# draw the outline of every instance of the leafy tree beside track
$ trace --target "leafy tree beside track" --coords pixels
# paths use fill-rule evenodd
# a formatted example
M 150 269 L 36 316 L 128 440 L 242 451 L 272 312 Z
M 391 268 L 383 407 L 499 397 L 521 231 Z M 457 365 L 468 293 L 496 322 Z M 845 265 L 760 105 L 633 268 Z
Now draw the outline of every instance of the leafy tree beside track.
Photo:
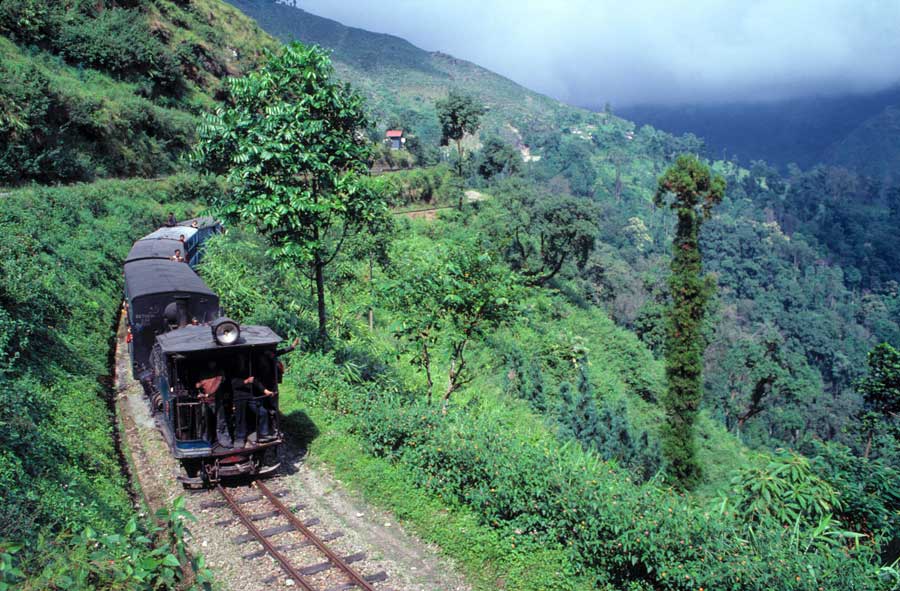
M 362 132 L 367 125 L 362 99 L 348 85 L 336 81 L 330 60 L 324 49 L 293 43 L 269 58 L 265 67 L 245 77 L 231 80 L 227 90 L 234 104 L 209 116 L 199 130 L 200 141 L 193 158 L 206 170 L 224 174 L 231 191 L 217 203 L 225 216 L 258 227 L 271 242 L 270 256 L 284 264 L 312 269 L 317 297 L 319 341 L 327 341 L 327 322 L 324 270 L 338 254 L 348 234 L 356 232 L 386 212 L 386 205 L 363 178 L 367 174 L 370 149 Z

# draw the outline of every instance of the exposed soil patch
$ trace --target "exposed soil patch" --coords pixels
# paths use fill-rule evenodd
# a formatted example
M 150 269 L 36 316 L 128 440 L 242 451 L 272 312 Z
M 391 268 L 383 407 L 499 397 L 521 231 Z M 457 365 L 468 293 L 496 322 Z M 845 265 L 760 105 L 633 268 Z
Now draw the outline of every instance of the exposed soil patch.
M 439 555 L 438 550 L 404 531 L 390 513 L 378 509 L 346 491 L 330 475 L 304 465 L 305 450 L 299 441 L 283 446 L 281 452 L 282 468 L 280 476 L 267 480 L 267 487 L 284 495 L 280 500 L 293 509 L 300 520 L 315 520 L 310 528 L 322 538 L 338 532 L 342 534 L 328 545 L 342 557 L 364 552 L 366 558 L 352 564 L 358 572 L 368 576 L 383 571 L 389 576 L 386 581 L 373 584 L 378 590 L 411 591 L 468 591 L 469 587 L 450 561 Z M 180 495 L 186 495 L 187 507 L 199 520 L 189 525 L 191 552 L 205 555 L 207 566 L 212 570 L 223 589 L 238 591 L 269 591 L 298 588 L 268 555 L 246 560 L 242 557 L 263 549 L 256 541 L 242 542 L 240 537 L 248 533 L 228 508 L 211 504 L 222 499 L 214 492 L 187 493 L 175 479 L 180 470 L 156 428 L 140 385 L 131 378 L 123 329 L 120 325 L 117 344 L 115 385 L 117 393 L 116 407 L 123 427 L 122 442 L 131 452 L 135 472 L 132 476 L 152 511 L 164 506 Z M 299 546 L 288 553 L 292 563 L 301 567 L 323 562 L 324 558 L 310 547 Z M 288 545 L 302 543 L 302 537 L 296 531 L 286 531 L 269 538 L 276 544 Z M 342 582 L 333 569 L 317 575 L 316 583 L 324 588 Z M 249 485 L 232 488 L 235 497 L 249 497 L 257 492 Z M 263 513 L 268 509 L 263 499 L 246 504 L 251 513 Z M 262 530 L 285 523 L 274 516 L 256 523 Z

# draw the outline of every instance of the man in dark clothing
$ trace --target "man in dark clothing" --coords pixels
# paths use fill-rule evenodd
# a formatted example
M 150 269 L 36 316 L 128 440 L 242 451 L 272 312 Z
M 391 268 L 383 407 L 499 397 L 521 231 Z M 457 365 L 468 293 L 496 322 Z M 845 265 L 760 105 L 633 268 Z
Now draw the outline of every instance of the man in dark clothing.
M 197 382 L 196 386 L 199 392 L 198 399 L 206 404 L 206 409 L 215 414 L 216 436 L 216 442 L 221 446 L 229 449 L 233 447 L 233 442 L 228 430 L 227 414 L 231 404 L 224 373 L 218 369 L 214 361 L 208 361 L 208 377 Z
M 284 370 L 284 366 L 278 357 L 295 349 L 299 341 L 299 338 L 289 347 L 277 350 L 269 349 L 256 353 L 253 358 L 254 372 L 263 388 L 270 390 L 272 394 L 260 399 L 260 413 L 266 414 L 269 422 L 269 437 L 262 440 L 274 439 L 273 428 L 277 431 L 277 422 L 272 425 L 274 411 L 277 407 L 275 402 L 278 386 L 282 381 Z
M 249 429 L 249 413 L 255 413 L 257 418 L 257 442 L 263 442 L 271 439 L 268 413 L 263 402 L 265 397 L 272 396 L 274 392 L 265 387 L 261 380 L 257 380 L 254 375 L 247 375 L 246 362 L 242 361 L 240 365 L 241 369 L 238 373 L 238 376 L 231 379 L 235 413 L 235 447 L 244 447 Z
M 282 383 L 283 375 L 285 371 L 284 364 L 277 358 L 295 350 L 300 341 L 299 337 L 296 337 L 290 346 L 278 349 L 274 351 L 268 350 L 265 354 L 272 368 L 271 376 L 272 380 L 271 382 L 264 382 L 268 384 Z
M 275 356 L 278 357 L 291 352 L 299 345 L 300 340 L 299 336 L 293 340 L 290 346 L 278 349 L 275 352 Z
M 169 227 L 173 227 L 177 225 L 177 220 L 175 216 L 174 212 L 169 212 L 167 219 L 165 223 L 165 226 Z

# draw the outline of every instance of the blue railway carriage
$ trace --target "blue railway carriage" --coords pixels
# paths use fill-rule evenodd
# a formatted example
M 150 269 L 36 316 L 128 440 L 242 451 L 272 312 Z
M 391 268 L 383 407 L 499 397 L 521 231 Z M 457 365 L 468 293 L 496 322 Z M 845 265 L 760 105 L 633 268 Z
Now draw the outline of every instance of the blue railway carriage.
M 136 258 L 171 258 L 176 248 L 180 250 L 183 257 L 192 267 L 199 263 L 202 257 L 202 246 L 211 236 L 223 232 L 222 224 L 210 217 L 199 217 L 178 222 L 176 226 L 168 226 L 160 228 L 136 242 L 126 261 Z
M 283 437 L 278 422 L 278 376 L 275 363 L 277 345 L 283 339 L 266 326 L 240 325 L 226 318 L 220 318 L 208 325 L 187 325 L 158 336 L 151 357 L 154 378 L 150 393 L 152 408 L 161 419 L 160 428 L 174 457 L 181 460 L 188 475 L 179 478 L 186 485 L 203 485 L 224 478 L 242 475 L 263 475 L 278 469 L 278 463 L 267 463 L 266 455 L 282 443 Z M 248 433 L 245 445 L 239 448 L 219 446 L 216 439 L 216 405 L 204 400 L 198 382 L 208 376 L 208 367 L 217 367 L 227 382 L 255 375 L 272 394 L 260 397 L 255 416 L 248 417 Z M 264 421 L 268 426 L 265 440 L 257 435 Z

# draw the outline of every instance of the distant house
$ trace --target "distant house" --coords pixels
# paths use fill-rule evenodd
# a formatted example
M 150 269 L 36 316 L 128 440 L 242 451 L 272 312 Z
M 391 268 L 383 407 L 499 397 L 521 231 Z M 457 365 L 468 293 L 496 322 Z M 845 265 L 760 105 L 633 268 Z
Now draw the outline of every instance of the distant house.
M 386 142 L 389 142 L 391 149 L 397 150 L 402 149 L 404 144 L 406 140 L 403 136 L 403 130 L 387 130 L 386 135 Z

